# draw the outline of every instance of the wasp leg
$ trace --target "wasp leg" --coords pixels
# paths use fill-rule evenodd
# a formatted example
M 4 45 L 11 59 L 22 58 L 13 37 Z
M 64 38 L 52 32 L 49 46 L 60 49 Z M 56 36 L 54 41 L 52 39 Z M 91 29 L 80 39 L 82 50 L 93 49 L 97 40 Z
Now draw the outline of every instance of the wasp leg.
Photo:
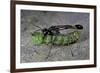
M 70 49 L 72 57 L 74 57 L 74 54 L 71 47 Z
M 52 46 L 51 44 L 49 50 L 48 54 L 45 59 L 47 61 L 50 56 L 52 47 Z
M 45 57 L 46 62 L 51 55 L 51 52 L 53 44 L 53 41 L 52 41 L 51 42 L 48 54 L 46 58 Z M 51 40 L 53 39 L 53 35 L 51 38 Z
M 79 38 L 79 43 L 77 44 L 78 52 L 79 52 L 78 55 L 81 55 L 81 51 L 80 53 L 81 49 L 81 44 L 80 46 L 81 40 Z
M 81 42 L 77 43 L 77 48 L 79 50 L 77 52 L 79 53 L 76 55 L 80 55 L 80 53 L 78 52 L 80 49 L 81 51 L 80 43 Z M 76 56 L 73 52 L 73 50 L 74 49 L 70 48 L 72 57 Z

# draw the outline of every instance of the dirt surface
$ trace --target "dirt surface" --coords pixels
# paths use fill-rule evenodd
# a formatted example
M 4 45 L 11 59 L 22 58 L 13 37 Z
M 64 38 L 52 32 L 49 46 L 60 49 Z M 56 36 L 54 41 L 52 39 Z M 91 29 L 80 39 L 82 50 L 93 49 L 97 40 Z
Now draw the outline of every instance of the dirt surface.
M 76 60 L 84 60 L 89 59 L 89 48 L 90 50 L 89 45 L 89 14 L 87 13 L 82 13 L 66 12 L 55 12 L 39 11 L 23 10 L 21 10 L 21 32 L 20 30 L 21 34 L 21 47 L 20 45 L 21 49 L 20 48 L 21 52 L 21 63 L 33 62 L 37 62 L 54 61 L 59 61 Z M 73 44 L 71 44 L 67 46 L 56 46 L 46 45 L 42 45 L 42 44 L 37 46 L 32 43 L 32 37 L 31 33 L 32 33 L 36 30 L 40 28 L 34 26 L 36 25 L 42 28 L 43 30 L 43 28 L 47 28 L 53 25 L 66 25 L 64 24 L 69 25 L 73 25 L 78 24 L 83 25 L 84 29 L 79 32 L 81 32 L 80 36 L 80 40 Z M 66 31 L 68 32 L 67 29 Z M 51 50 L 49 49 L 52 48 Z

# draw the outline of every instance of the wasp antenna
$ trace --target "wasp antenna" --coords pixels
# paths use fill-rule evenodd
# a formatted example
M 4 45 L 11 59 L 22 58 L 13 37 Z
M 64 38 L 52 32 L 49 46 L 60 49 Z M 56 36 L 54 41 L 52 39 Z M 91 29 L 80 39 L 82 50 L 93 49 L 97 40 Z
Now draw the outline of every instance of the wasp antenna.
M 33 33 L 39 31 L 43 29 L 38 29 L 33 32 L 30 32 L 31 35 L 33 35 Z
M 42 28 L 36 25 L 33 26 L 40 28 L 41 30 Z
M 34 26 L 39 28 L 42 29 L 42 28 L 34 24 Z M 32 19 L 30 22 L 31 25 L 32 21 Z

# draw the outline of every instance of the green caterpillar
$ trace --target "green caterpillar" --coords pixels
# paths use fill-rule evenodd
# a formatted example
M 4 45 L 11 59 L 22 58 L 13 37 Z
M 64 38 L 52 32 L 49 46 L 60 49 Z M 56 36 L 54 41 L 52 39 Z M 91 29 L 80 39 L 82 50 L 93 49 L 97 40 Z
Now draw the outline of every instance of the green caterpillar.
M 33 43 L 38 45 L 43 44 L 47 44 L 60 45 L 68 45 L 78 41 L 80 37 L 80 32 L 78 31 L 74 31 L 72 32 L 65 35 L 65 34 L 52 35 L 54 36 L 50 35 L 48 35 L 44 37 L 44 34 L 41 32 L 34 32 L 32 35 L 32 39 Z

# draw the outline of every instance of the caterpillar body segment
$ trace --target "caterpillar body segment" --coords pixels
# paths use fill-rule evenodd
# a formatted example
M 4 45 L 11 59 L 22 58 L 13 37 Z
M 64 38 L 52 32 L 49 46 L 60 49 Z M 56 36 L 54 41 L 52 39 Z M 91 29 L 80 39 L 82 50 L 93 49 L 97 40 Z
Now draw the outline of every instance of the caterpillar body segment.
M 38 45 L 43 44 L 47 44 L 60 45 L 67 45 L 71 44 L 78 41 L 76 40 L 79 40 L 80 36 L 80 32 L 76 31 L 73 31 L 73 32 L 66 34 L 50 35 L 44 36 L 45 35 L 41 32 L 36 32 L 32 34 L 32 39 L 33 43 Z

